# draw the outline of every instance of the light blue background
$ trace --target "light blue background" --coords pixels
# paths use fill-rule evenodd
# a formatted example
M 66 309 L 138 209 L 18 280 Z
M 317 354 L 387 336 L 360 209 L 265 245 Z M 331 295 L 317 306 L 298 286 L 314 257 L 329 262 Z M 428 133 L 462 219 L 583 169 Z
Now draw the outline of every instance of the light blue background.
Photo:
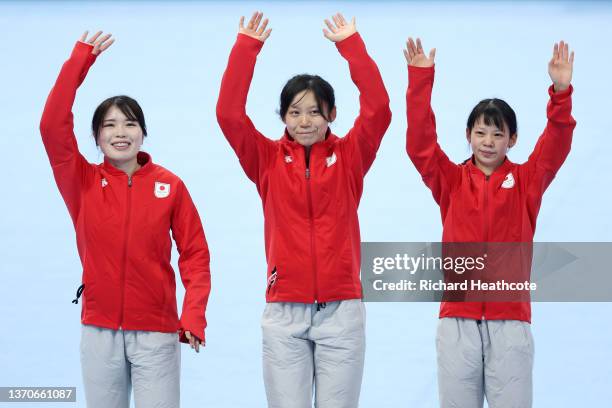
M 394 118 L 367 179 L 359 214 L 363 241 L 438 241 L 442 235 L 439 210 L 405 153 L 405 116 L 406 64 L 401 51 L 407 35 L 422 36 L 426 48 L 437 46 L 437 71 L 433 100 L 441 146 L 454 161 L 461 161 L 470 155 L 464 136 L 465 118 L 479 99 L 496 96 L 506 99 L 516 110 L 519 121 L 519 142 L 509 155 L 515 163 L 526 160 L 544 126 L 548 84 L 547 66 L 553 43 L 564 38 L 576 50 L 574 112 L 578 123 L 570 156 L 543 199 L 536 236 L 537 241 L 611 241 L 612 235 L 610 164 L 610 87 L 612 6 L 604 2 L 489 3 L 485 2 L 230 2 L 141 2 L 10 2 L 0 3 L 0 149 L 1 161 L 0 386 L 78 386 L 78 405 L 84 407 L 79 358 L 80 307 L 71 304 L 81 273 L 72 224 L 57 189 L 37 129 L 44 102 L 62 64 L 84 29 L 111 31 L 118 40 L 96 63 L 78 94 L 74 109 L 75 129 L 82 152 L 91 162 L 103 159 L 90 136 L 89 124 L 95 107 L 106 97 L 122 93 L 136 97 L 143 106 L 150 132 L 143 149 L 185 181 L 201 213 L 212 256 L 213 289 L 208 308 L 207 348 L 198 355 L 183 347 L 182 402 L 185 407 L 264 407 L 265 399 L 261 373 L 260 320 L 264 305 L 265 268 L 262 213 L 259 197 L 218 128 L 214 113 L 220 80 L 236 34 L 239 17 L 260 8 L 270 17 L 273 32 L 259 57 L 247 110 L 262 133 L 277 139 L 284 129 L 276 114 L 279 93 L 287 78 L 301 72 L 318 73 L 336 87 L 338 118 L 332 130 L 343 136 L 358 113 L 358 93 L 349 76 L 347 64 L 321 32 L 322 20 L 337 11 L 356 17 L 358 28 L 388 87 Z M 609 407 L 612 378 L 612 304 L 572 304 L 533 304 L 533 331 L 536 342 L 534 407 Z M 437 407 L 435 339 L 438 304 L 368 304 L 367 355 L 361 402 L 362 407 Z

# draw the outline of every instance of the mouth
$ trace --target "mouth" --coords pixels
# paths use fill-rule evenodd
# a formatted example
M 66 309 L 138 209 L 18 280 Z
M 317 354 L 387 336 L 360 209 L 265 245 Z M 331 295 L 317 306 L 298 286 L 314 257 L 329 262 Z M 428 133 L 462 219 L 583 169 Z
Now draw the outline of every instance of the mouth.
M 127 150 L 131 145 L 131 143 L 126 141 L 118 141 L 120 142 L 115 142 L 111 143 L 111 147 L 112 146 L 117 150 Z
M 492 152 L 488 151 L 479 150 L 480 154 L 485 157 L 490 158 L 496 156 L 496 152 Z

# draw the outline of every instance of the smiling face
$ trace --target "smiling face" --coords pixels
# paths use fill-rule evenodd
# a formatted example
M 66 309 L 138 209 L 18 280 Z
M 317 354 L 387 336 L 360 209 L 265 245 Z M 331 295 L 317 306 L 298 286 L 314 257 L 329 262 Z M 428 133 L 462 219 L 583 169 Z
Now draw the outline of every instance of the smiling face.
M 324 140 L 330 122 L 335 119 L 335 107 L 324 115 L 319 109 L 316 98 L 312 91 L 308 90 L 304 90 L 296 94 L 291 103 L 283 119 L 289 134 L 295 141 L 301 145 L 308 147 L 320 141 Z M 328 109 L 328 106 L 322 106 L 321 109 Z M 330 120 L 326 120 L 327 116 Z
M 143 142 L 144 132 L 137 120 L 128 118 L 116 105 L 112 105 L 107 111 L 100 125 L 97 137 L 97 142 L 105 156 L 116 167 L 121 167 L 131 163 L 136 163 L 138 153 Z
M 482 116 L 476 120 L 472 129 L 467 128 L 466 133 L 467 139 L 470 144 L 473 153 L 476 166 L 480 169 L 487 175 L 492 174 L 503 162 L 506 156 L 508 149 L 516 144 L 516 133 L 511 136 L 508 127 L 504 122 L 504 128 L 500 129 L 493 124 L 486 124 Z

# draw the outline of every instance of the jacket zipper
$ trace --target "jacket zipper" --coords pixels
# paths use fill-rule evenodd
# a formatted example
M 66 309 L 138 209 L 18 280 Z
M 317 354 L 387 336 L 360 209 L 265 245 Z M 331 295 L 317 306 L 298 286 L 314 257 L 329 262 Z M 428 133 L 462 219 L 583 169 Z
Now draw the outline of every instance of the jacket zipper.
M 122 259 L 121 282 L 121 305 L 120 312 L 119 329 L 121 329 L 123 324 L 124 311 L 125 295 L 125 278 L 127 263 L 127 258 L 128 236 L 130 220 L 131 210 L 131 198 L 132 176 L 128 176 L 127 191 L 127 209 L 124 233 L 124 243 Z
M 489 214 L 488 197 L 489 183 L 490 175 L 485 175 L 485 181 L 484 185 L 485 193 L 484 191 L 483 210 L 485 219 L 484 222 L 485 253 L 488 251 L 489 229 Z M 482 302 L 482 320 L 485 320 L 486 310 L 486 302 Z
M 305 171 L 306 185 L 307 196 L 309 216 L 310 220 L 311 246 L 311 252 L 312 266 L 314 286 L 314 302 L 317 303 L 318 301 L 318 286 L 315 253 L 316 255 L 315 246 L 314 221 L 311 190 L 310 173 L 309 165 L 307 166 Z

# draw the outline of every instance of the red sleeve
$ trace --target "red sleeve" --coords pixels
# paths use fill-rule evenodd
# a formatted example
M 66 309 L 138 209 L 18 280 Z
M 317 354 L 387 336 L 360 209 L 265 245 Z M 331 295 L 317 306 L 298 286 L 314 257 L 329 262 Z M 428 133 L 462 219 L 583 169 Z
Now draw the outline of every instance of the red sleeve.
M 434 67 L 424 68 L 408 66 L 409 84 L 406 97 L 407 103 L 407 122 L 406 147 L 408 155 L 427 186 L 432 192 L 434 198 L 443 211 L 448 205 L 450 190 L 459 178 L 460 170 L 459 166 L 450 161 L 439 145 L 437 140 L 435 116 L 431 107 L 431 97 L 434 79 Z
M 81 42 L 77 42 L 69 59 L 64 63 L 56 82 L 47 99 L 40 124 L 40 130 L 45 148 L 50 161 L 57 185 L 70 213 L 72 219 L 75 223 L 80 209 L 80 194 L 83 187 L 92 171 L 91 167 L 79 151 L 73 129 L 73 115 L 71 111 L 75 98 L 77 89 L 83 81 L 90 67 L 95 61 L 96 57 L 91 52 L 94 46 Z
M 257 130 L 246 113 L 246 107 L 247 97 L 255 66 L 257 56 L 263 45 L 263 42 L 245 35 L 239 34 L 230 54 L 228 64 L 222 79 L 219 97 L 216 108 L 217 119 L 223 133 L 240 160 L 241 165 L 249 179 L 258 184 L 260 171 L 266 163 L 271 151 L 274 147 L 274 142 L 268 139 Z
M 368 54 L 364 42 L 358 32 L 335 44 L 342 57 L 347 60 L 351 77 L 360 92 L 359 100 L 360 106 L 360 112 L 351 129 L 345 137 L 345 143 L 354 145 L 350 150 L 359 152 L 359 157 L 364 176 L 368 171 L 374 160 L 382 139 L 391 121 L 391 112 L 389 106 L 389 97 L 377 66 Z
M 572 106 L 571 96 L 573 91 L 572 85 L 566 90 L 555 93 L 552 85 L 548 90 L 550 97 L 547 107 L 547 125 L 525 165 L 530 190 L 536 190 L 541 196 L 553 179 L 564 162 L 570 151 L 573 133 L 576 123 L 571 114 Z
M 205 312 L 211 287 L 209 261 L 210 257 L 206 240 L 200 217 L 187 189 L 181 181 L 178 186 L 177 202 L 173 211 L 171 228 L 173 237 L 176 243 L 179 254 L 178 264 L 182 282 L 185 288 L 185 293 L 180 321 L 180 342 L 188 342 L 183 332 L 189 331 L 205 343 L 205 332 L 206 324 Z

